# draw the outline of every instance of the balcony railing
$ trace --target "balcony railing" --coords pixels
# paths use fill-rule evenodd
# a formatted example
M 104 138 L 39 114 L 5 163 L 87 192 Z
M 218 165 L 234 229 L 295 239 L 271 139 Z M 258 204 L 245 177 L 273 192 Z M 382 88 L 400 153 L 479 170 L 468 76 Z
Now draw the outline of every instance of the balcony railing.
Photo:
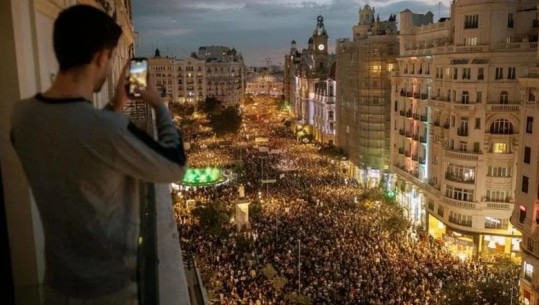
M 404 151 L 405 153 L 404 148 L 399 148 L 398 151 L 399 154 L 404 155 Z
M 405 157 L 409 157 L 407 158 L 411 157 L 411 152 L 407 150 L 404 152 Z
M 428 118 L 427 120 L 427 115 L 422 115 L 421 114 L 420 119 L 422 122 L 427 122 Z
M 503 113 L 514 112 L 519 112 L 520 110 L 520 105 L 510 104 L 488 104 L 487 107 L 487 111 L 492 112 L 499 112 Z
M 449 205 L 461 208 L 470 209 L 475 209 L 477 208 L 475 203 L 474 202 L 464 201 L 459 200 L 450 198 L 449 197 L 443 196 L 442 199 L 443 203 Z
M 405 130 L 403 129 L 399 129 L 399 135 L 405 135 Z
M 158 290 L 159 284 L 157 250 L 156 219 L 155 188 L 153 184 L 147 184 L 147 200 L 145 206 L 141 207 L 140 244 L 139 242 L 137 274 L 139 294 L 139 303 L 142 305 L 159 304 Z
M 419 136 L 419 142 L 425 144 L 427 143 L 427 138 L 425 136 L 421 136 L 420 138 Z
M 409 118 L 413 117 L 412 116 L 412 112 L 413 111 L 410 110 L 406 111 L 406 112 L 405 116 Z
M 513 206 L 513 204 L 512 203 L 494 202 L 487 202 L 487 207 L 488 209 L 503 210 L 511 210 Z
M 404 110 L 400 110 L 399 112 L 401 116 L 405 116 L 406 115 L 406 111 Z
M 413 113 L 412 115 L 413 119 L 418 120 L 420 119 L 420 115 L 417 113 Z
M 421 165 L 425 165 L 426 164 L 426 160 L 423 156 L 423 158 L 419 158 L 419 162 Z

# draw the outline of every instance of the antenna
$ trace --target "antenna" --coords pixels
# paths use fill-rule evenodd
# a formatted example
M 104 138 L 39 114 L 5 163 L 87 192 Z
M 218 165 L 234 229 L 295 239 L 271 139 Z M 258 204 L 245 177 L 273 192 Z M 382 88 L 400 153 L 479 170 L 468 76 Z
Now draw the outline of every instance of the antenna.
M 441 9 L 442 3 L 440 0 L 438 3 L 438 19 L 442 18 L 441 17 Z

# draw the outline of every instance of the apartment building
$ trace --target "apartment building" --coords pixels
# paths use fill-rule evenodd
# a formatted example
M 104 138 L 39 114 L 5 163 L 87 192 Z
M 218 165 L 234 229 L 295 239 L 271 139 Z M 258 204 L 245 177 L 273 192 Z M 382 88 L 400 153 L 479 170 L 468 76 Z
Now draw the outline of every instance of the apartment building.
M 375 17 L 375 8 L 366 5 L 359 10 L 359 23 L 353 27 L 353 40 L 345 39 L 338 39 L 336 57 L 337 67 L 336 80 L 338 84 L 336 108 L 337 128 L 336 144 L 346 152 L 352 165 L 350 174 L 363 184 L 375 185 L 383 175 L 389 173 L 391 86 L 391 71 L 397 68 L 398 44 L 396 21 L 396 16 L 391 15 L 387 21 L 381 21 Z
M 503 254 L 519 256 L 520 235 L 509 221 L 515 200 L 514 191 L 517 184 L 516 163 L 523 149 L 519 139 L 521 116 L 519 76 L 528 75 L 528 68 L 536 63 L 537 34 L 536 19 L 538 1 L 511 1 L 457 0 L 452 3 L 450 18 L 443 18 L 432 24 L 432 12 L 422 15 L 406 10 L 400 13 L 401 22 L 399 69 L 392 77 L 392 107 L 391 168 L 398 175 L 397 187 L 398 199 L 416 219 L 417 223 L 424 224 L 430 235 L 443 239 L 450 250 L 463 259 L 467 258 Z
M 258 68 L 256 71 L 251 72 L 246 81 L 246 94 L 257 95 L 265 95 L 275 97 L 282 97 L 284 93 L 284 86 L 283 71 L 270 71 L 272 70 Z
M 245 86 L 245 69 L 242 56 L 234 49 L 222 46 L 208 46 L 199 48 L 198 52 L 193 54 L 189 57 L 177 59 L 172 57 L 162 56 L 158 48 L 153 57 L 149 59 L 150 73 L 155 84 L 168 102 L 185 103 L 194 103 L 203 100 L 207 97 L 214 97 L 222 101 L 224 105 L 238 105 L 244 96 Z
M 522 251 L 522 272 L 520 278 L 520 286 L 521 294 L 529 304 L 539 304 L 539 298 L 539 256 L 539 210 L 538 206 L 539 200 L 539 144 L 537 134 L 539 130 L 539 69 L 536 65 L 528 69 L 528 73 L 519 78 L 522 99 L 520 104 L 521 110 L 519 129 L 520 133 L 518 141 L 521 148 L 517 157 L 517 163 L 515 195 L 515 202 L 511 222 L 522 234 L 522 242 L 520 246 Z

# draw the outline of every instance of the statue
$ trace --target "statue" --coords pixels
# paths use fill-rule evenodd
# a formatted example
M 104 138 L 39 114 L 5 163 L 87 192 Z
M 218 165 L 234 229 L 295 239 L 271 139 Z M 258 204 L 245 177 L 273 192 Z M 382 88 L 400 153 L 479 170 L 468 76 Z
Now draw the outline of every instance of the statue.
M 238 188 L 239 198 L 244 198 L 245 196 L 245 189 L 243 185 L 244 184 L 240 184 Z

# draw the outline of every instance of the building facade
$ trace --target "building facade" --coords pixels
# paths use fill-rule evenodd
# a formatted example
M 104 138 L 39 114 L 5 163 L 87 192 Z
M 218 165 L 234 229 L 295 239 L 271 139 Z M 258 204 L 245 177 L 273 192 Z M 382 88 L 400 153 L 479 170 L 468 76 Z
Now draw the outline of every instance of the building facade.
M 262 71 L 257 70 L 256 72 L 253 71 L 249 77 L 247 77 L 246 85 L 246 89 L 245 93 L 252 95 L 264 95 L 274 97 L 282 97 L 284 94 L 284 81 L 282 72 L 273 72 L 264 68 Z
M 341 147 L 348 155 L 352 170 L 351 175 L 358 179 L 362 184 L 374 185 L 380 180 L 383 174 L 389 172 L 391 87 L 391 72 L 397 68 L 398 42 L 395 16 L 391 15 L 388 21 L 381 21 L 375 18 L 375 9 L 366 5 L 359 10 L 359 23 L 353 27 L 353 41 L 346 39 L 339 39 L 337 45 L 337 67 L 336 80 L 338 85 L 336 114 L 337 120 L 337 146 Z
M 520 285 L 521 295 L 531 304 L 539 304 L 539 293 L 537 289 L 539 285 L 539 210 L 538 206 L 539 200 L 539 144 L 537 140 L 537 133 L 539 129 L 539 68 L 533 67 L 528 69 L 528 73 L 519 78 L 522 100 L 521 99 L 520 133 L 519 142 L 521 147 L 517 162 L 515 201 L 511 222 L 522 234 L 521 248 L 522 252 L 522 270 L 520 278 Z
M 329 113 L 333 107 L 328 105 L 334 99 L 328 98 L 324 98 L 325 95 L 332 94 L 333 90 L 323 90 L 324 86 L 319 82 L 331 83 L 330 73 L 334 57 L 328 53 L 328 35 L 324 24 L 324 20 L 322 16 L 317 16 L 317 23 L 312 35 L 308 41 L 308 47 L 300 52 L 297 49 L 295 41 L 292 41 L 290 52 L 285 58 L 285 85 L 284 89 L 285 93 L 285 101 L 290 103 L 292 113 L 295 118 L 294 124 L 292 126 L 298 140 L 307 141 L 314 140 L 325 144 L 334 142 L 335 129 L 334 128 L 334 115 L 332 122 L 328 121 L 330 117 Z M 321 90 L 318 94 L 319 98 L 317 98 L 317 89 Z M 315 119 L 319 121 L 316 124 Z
M 421 16 L 405 9 L 400 16 L 401 23 L 399 69 L 392 78 L 392 98 L 394 102 L 391 113 L 392 129 L 391 158 L 392 168 L 398 177 L 397 186 L 398 199 L 420 224 L 424 224 L 430 235 L 444 240 L 449 249 L 461 258 L 489 257 L 501 254 L 519 256 L 520 235 L 509 222 L 515 198 L 513 194 L 516 184 L 516 162 L 521 150 L 519 139 L 521 110 L 518 77 L 528 73 L 528 67 L 534 65 L 537 42 L 536 17 L 538 1 L 500 2 L 461 0 L 452 3 L 450 18 L 442 18 L 438 23 L 432 23 L 432 12 Z
M 153 57 L 149 58 L 150 72 L 155 85 L 160 90 L 168 102 L 183 103 L 193 103 L 201 101 L 208 97 L 214 97 L 222 101 L 224 105 L 239 105 L 244 96 L 245 86 L 245 69 L 242 56 L 236 50 L 221 46 L 210 46 L 206 47 L 200 47 L 197 53 L 193 53 L 190 57 L 178 59 L 161 55 L 158 48 Z

